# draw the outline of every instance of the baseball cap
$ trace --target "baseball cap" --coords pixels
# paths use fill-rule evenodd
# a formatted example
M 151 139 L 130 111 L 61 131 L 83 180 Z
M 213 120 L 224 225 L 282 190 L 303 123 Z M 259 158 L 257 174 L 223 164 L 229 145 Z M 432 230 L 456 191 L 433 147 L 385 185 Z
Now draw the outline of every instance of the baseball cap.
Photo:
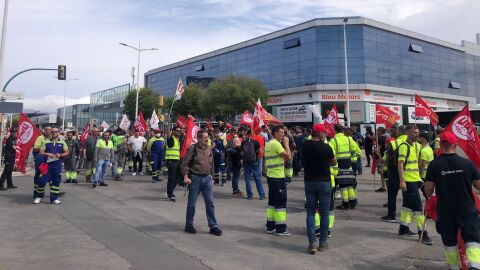
M 440 137 L 440 141 L 443 142 L 448 142 L 450 144 L 455 144 L 457 142 L 457 138 L 456 137 L 453 133 L 449 132 L 443 132 Z
M 313 132 L 318 133 L 322 132 L 326 132 L 326 129 L 324 125 L 322 124 L 315 124 L 314 126 L 313 124 L 312 130 Z

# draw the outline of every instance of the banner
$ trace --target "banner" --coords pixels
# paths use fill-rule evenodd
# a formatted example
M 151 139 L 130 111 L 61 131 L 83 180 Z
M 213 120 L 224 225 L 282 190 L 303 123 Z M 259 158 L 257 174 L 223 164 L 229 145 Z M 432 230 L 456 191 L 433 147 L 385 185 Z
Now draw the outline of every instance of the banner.
M 376 104 L 376 124 L 383 124 L 387 130 L 388 129 L 390 128 L 401 118 L 396 113 L 385 107 L 379 104 Z
M 82 144 L 83 145 L 90 132 L 90 124 L 87 122 L 85 126 L 85 127 L 84 131 L 80 137 L 80 140 Z
M 20 114 L 18 125 L 17 142 L 16 146 L 15 165 L 18 170 L 24 174 L 26 173 L 26 160 L 33 145 L 37 137 L 41 135 L 40 131 L 22 112 Z
M 198 143 L 197 142 L 197 134 L 200 129 L 194 122 L 195 118 L 193 116 L 189 115 L 187 118 L 187 124 L 186 122 L 187 129 L 185 135 L 185 139 L 180 154 L 181 158 L 183 158 L 185 154 L 188 147 L 192 144 Z
M 255 134 L 259 134 L 261 131 L 261 127 L 264 125 L 283 125 L 283 122 L 282 122 L 269 113 L 263 108 L 261 104 L 260 100 L 259 98 L 257 102 L 254 101 L 255 105 L 255 110 L 253 120 L 253 130 Z
M 241 125 L 246 125 L 252 127 L 253 125 L 253 119 L 251 115 L 250 115 L 248 111 L 244 111 L 244 112 L 241 119 L 240 124 Z
M 103 130 L 103 132 L 107 131 L 109 127 L 109 126 L 104 120 L 101 124 L 101 126 Z
M 480 169 L 480 140 L 478 134 L 476 130 L 469 111 L 468 106 L 465 106 L 455 117 L 442 132 L 450 132 L 454 134 L 457 138 L 457 142 L 458 146 L 462 149 L 470 160 L 474 162 L 476 166 Z
M 129 130 L 131 123 L 128 118 L 126 114 L 124 114 L 121 121 L 119 126 L 122 130 L 126 131 Z
M 158 125 L 160 121 L 155 111 L 155 108 L 152 113 L 152 115 L 150 121 L 150 127 L 153 129 L 158 129 L 159 127 Z
M 178 115 L 177 122 L 176 121 L 176 126 L 182 128 L 182 129 L 186 128 L 187 120 L 186 118 L 181 115 Z
M 415 116 L 418 117 L 424 116 L 429 117 L 431 122 L 435 128 L 438 124 L 439 117 L 438 116 L 428 105 L 424 100 L 417 95 L 415 95 Z
M 134 129 L 139 132 L 140 136 L 143 136 L 146 132 L 148 129 L 147 123 L 145 121 L 142 112 L 139 112 L 138 116 L 134 124 Z
M 332 108 L 328 114 L 327 117 L 324 122 L 324 125 L 327 131 L 327 136 L 331 138 L 332 138 L 336 135 L 335 134 L 334 126 L 339 123 L 338 110 L 337 112 L 336 104 L 334 104 Z
M 315 115 L 313 116 L 317 117 L 321 122 L 322 118 L 320 111 L 320 106 L 318 105 L 309 105 L 309 107 L 310 111 Z
M 184 88 L 183 83 L 180 77 L 178 84 L 177 85 L 177 89 L 176 89 L 174 101 L 179 100 L 180 100 L 184 92 Z
M 277 115 L 279 120 L 283 122 L 311 122 L 312 120 L 312 114 L 310 110 L 309 109 L 308 105 L 304 104 L 301 104 L 297 105 L 281 106 L 277 107 Z

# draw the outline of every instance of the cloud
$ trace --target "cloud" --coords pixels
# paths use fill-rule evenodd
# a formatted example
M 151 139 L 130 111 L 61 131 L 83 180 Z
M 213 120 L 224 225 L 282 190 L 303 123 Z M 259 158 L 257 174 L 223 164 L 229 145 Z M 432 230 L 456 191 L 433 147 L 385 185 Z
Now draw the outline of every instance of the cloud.
M 474 40 L 474 35 L 480 22 L 480 6 L 477 0 L 353 0 L 346 1 L 330 0 L 315 1 L 309 0 L 200 0 L 196 1 L 176 0 L 155 1 L 151 0 L 71 0 L 67 1 L 45 0 L 10 1 L 7 37 L 4 81 L 20 70 L 35 67 L 55 68 L 59 64 L 67 64 L 67 77 L 80 80 L 68 82 L 67 97 L 74 99 L 84 97 L 94 92 L 131 82 L 131 67 L 137 65 L 137 54 L 134 50 L 118 45 L 118 41 L 137 46 L 139 39 L 144 47 L 155 47 L 160 50 L 143 52 L 141 58 L 141 82 L 146 71 L 262 35 L 315 18 L 342 16 L 363 16 L 458 44 L 461 39 Z M 63 101 L 45 106 L 47 96 L 63 96 L 64 83 L 53 79 L 57 72 L 37 71 L 23 74 L 15 79 L 7 90 L 24 92 L 26 99 L 30 104 L 42 106 L 54 111 L 54 106 L 63 106 Z
M 24 98 L 24 109 L 29 109 L 38 110 L 44 112 L 56 113 L 57 109 L 63 107 L 64 103 L 64 97 L 55 95 L 49 95 L 39 98 Z M 77 99 L 71 98 L 66 98 L 65 101 L 66 106 L 77 104 L 89 104 L 90 100 L 89 96 L 84 96 L 86 97 L 76 98 Z

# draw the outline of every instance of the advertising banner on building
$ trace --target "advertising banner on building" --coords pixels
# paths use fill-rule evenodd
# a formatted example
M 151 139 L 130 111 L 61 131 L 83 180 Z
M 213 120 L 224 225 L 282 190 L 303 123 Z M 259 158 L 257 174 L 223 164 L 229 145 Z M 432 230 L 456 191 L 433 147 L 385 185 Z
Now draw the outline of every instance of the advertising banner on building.
M 427 117 L 415 117 L 415 107 L 408 107 L 408 123 L 413 124 L 430 124 L 430 119 Z
M 312 120 L 312 113 L 308 107 L 309 104 L 303 104 L 299 105 L 283 106 L 277 108 L 277 116 L 279 120 L 285 123 L 300 122 L 311 122 Z

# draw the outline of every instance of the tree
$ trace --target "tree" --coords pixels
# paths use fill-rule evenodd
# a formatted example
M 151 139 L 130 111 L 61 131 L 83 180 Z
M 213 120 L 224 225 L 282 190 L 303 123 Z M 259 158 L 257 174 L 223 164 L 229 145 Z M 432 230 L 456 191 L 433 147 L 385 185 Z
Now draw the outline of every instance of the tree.
M 172 112 L 172 118 L 178 114 L 185 115 L 191 114 L 197 116 L 203 116 L 204 114 L 199 105 L 201 99 L 202 99 L 205 92 L 205 89 L 200 86 L 201 85 L 192 84 L 185 87 L 183 97 L 179 100 L 175 101 L 174 106 Z M 168 114 L 171 107 L 174 97 L 171 97 L 166 100 L 165 105 L 165 109 Z
M 139 90 L 139 98 L 138 111 L 143 113 L 145 119 L 149 117 L 154 109 L 158 111 L 160 108 L 159 99 L 159 95 L 148 88 L 144 88 Z M 128 93 L 124 100 L 124 107 L 123 112 L 131 119 L 135 119 L 136 116 L 134 116 L 135 112 L 136 102 L 136 91 L 134 90 Z
M 224 115 L 228 117 L 241 113 L 245 110 L 253 111 L 254 107 L 253 100 L 257 100 L 259 97 L 263 104 L 265 103 L 268 93 L 266 88 L 261 81 L 255 79 L 244 77 L 237 77 L 232 75 L 225 78 L 215 80 L 215 81 L 208 86 L 206 93 L 201 100 L 201 108 L 205 115 Z

